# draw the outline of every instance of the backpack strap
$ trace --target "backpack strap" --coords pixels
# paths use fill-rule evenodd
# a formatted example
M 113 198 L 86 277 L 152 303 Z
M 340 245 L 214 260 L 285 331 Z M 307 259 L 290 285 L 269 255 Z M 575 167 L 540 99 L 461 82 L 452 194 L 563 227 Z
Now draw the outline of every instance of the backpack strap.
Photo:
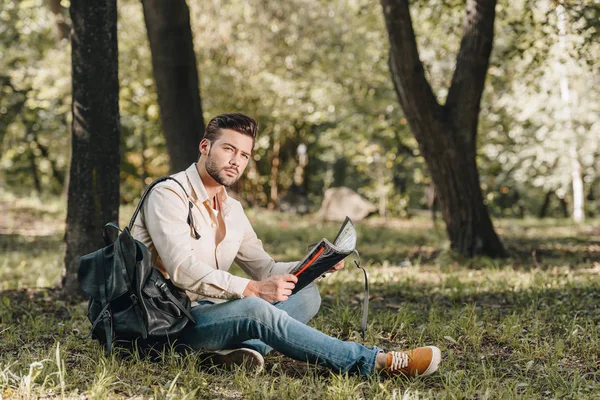
M 150 278 L 158 289 L 168 298 L 172 301 L 175 306 L 181 310 L 184 314 L 192 323 L 196 323 L 195 319 L 192 315 L 170 291 L 167 286 L 165 282 Z
M 108 231 L 110 227 L 111 228 L 119 232 L 123 232 L 122 231 L 119 227 L 119 226 L 112 222 L 109 222 L 103 227 L 102 232 L 102 236 L 105 242 L 106 246 L 108 246 L 113 243 L 114 243 L 114 239 L 112 239 Z
M 149 194 L 151 190 L 158 184 L 167 180 L 173 180 L 181 187 L 185 194 L 188 201 L 188 213 L 187 222 L 193 232 L 196 239 L 200 239 L 200 235 L 195 228 L 192 212 L 193 204 L 189 198 L 188 194 L 183 185 L 176 179 L 170 176 L 166 176 L 157 179 L 148 186 L 144 192 L 133 214 L 128 226 L 130 231 L 133 230 L 133 226 L 136 218 L 142 207 L 145 200 Z
M 120 268 L 122 273 L 123 280 L 125 283 L 129 294 L 129 298 L 134 306 L 133 309 L 137 319 L 139 325 L 142 329 L 142 338 L 145 339 L 148 337 L 147 326 L 144 320 L 139 304 L 139 299 L 137 296 L 127 272 L 126 268 Z M 122 259 L 125 259 L 125 256 L 123 246 L 123 241 L 121 241 L 118 251 L 122 254 Z M 125 227 L 124 234 L 131 240 L 130 232 L 129 227 Z
M 110 303 L 107 303 L 102 309 L 95 320 L 93 321 L 91 330 L 90 330 L 89 334 L 85 337 L 82 339 L 87 339 L 91 338 L 94 331 L 98 323 L 106 319 L 106 318 L 110 318 L 110 313 L 108 310 Z
M 104 251 L 98 251 L 95 255 L 101 267 L 96 268 L 98 277 L 100 298 L 103 309 L 99 316 L 97 318 L 93 325 L 92 332 L 99 319 L 103 321 L 105 336 L 105 341 L 106 350 L 109 354 L 112 349 L 112 339 L 113 335 L 112 322 L 112 318 L 109 307 L 110 304 L 107 299 L 106 292 L 105 276 L 104 265 L 105 267 L 104 258 Z
M 365 292 L 363 302 L 363 307 L 361 325 L 362 338 L 365 340 L 367 324 L 368 313 L 369 305 L 369 287 L 368 276 L 367 272 L 361 265 L 360 256 L 357 250 L 353 250 L 359 260 L 354 260 L 355 265 L 363 271 L 365 287 Z

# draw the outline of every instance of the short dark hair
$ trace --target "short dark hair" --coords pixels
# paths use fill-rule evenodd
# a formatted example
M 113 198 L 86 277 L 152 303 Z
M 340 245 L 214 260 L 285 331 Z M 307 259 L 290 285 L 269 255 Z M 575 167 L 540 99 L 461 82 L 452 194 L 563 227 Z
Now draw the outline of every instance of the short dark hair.
M 210 120 L 206 127 L 205 133 L 203 139 L 207 139 L 212 143 L 219 137 L 221 129 L 229 129 L 248 136 L 252 138 L 254 142 L 258 132 L 258 124 L 256 120 L 241 113 L 225 113 L 217 116 Z

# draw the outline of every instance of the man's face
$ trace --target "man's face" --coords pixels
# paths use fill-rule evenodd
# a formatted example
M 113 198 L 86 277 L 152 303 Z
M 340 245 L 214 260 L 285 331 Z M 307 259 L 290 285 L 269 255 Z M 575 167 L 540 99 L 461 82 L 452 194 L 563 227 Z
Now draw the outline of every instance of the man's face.
M 205 165 L 207 173 L 218 183 L 224 186 L 228 187 L 234 184 L 240 178 L 248 163 L 251 153 L 253 145 L 253 139 L 248 136 L 232 130 L 226 129 L 222 129 L 218 138 L 212 144 L 207 140 L 202 140 L 200 144 L 200 150 L 202 154 L 207 154 Z

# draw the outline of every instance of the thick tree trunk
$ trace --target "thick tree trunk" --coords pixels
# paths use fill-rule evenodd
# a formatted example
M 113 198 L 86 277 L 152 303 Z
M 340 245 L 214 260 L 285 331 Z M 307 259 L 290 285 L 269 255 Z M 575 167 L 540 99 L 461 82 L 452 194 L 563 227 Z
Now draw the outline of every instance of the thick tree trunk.
M 66 241 L 65 268 L 62 281 L 64 294 L 69 297 L 81 294 L 77 278 L 77 269 L 80 257 L 104 246 L 100 231 L 106 222 L 118 222 L 120 157 L 119 152 L 118 64 L 117 39 L 117 15 L 116 0 L 71 0 L 70 12 L 73 25 L 72 42 L 73 119 L 72 128 L 72 152 L 69 178 Z
M 156 84 L 162 124 L 170 160 L 171 173 L 185 169 L 199 157 L 198 143 L 204 134 L 204 123 L 199 89 L 198 76 L 188 7 L 185 0 L 142 0 L 145 20 L 151 50 L 154 75 Z
M 381 0 L 391 46 L 390 69 L 394 85 L 401 105 L 425 159 L 436 188 L 440 207 L 447 229 L 452 249 L 466 256 L 481 254 L 492 256 L 505 256 L 506 252 L 494 230 L 487 208 L 483 200 L 476 163 L 476 144 L 477 124 L 481 98 L 493 40 L 493 28 L 495 16 L 495 0 L 467 0 L 462 40 L 451 85 L 445 106 L 439 105 L 424 74 L 424 69 L 419 57 L 407 0 Z

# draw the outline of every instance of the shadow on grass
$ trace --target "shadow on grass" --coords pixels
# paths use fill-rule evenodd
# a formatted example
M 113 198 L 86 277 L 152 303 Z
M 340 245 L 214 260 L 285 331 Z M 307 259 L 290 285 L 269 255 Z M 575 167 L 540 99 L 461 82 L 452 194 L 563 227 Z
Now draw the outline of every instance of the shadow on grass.
M 0 234 L 0 252 L 5 254 L 8 252 L 22 252 L 34 256 L 41 250 L 59 250 L 64 244 L 62 235 L 45 235 L 35 236 L 16 234 Z
M 506 247 L 511 257 L 517 260 L 522 264 L 532 264 L 536 266 L 547 264 L 554 265 L 571 265 L 583 263 L 590 263 L 600 261 L 600 244 L 587 238 L 567 237 L 559 238 L 517 238 L 505 239 Z
M 453 369 L 470 370 L 480 363 L 483 356 L 496 368 L 500 369 L 523 356 L 523 348 L 516 348 L 511 338 L 504 338 L 496 329 L 507 329 L 507 320 L 519 326 L 514 340 L 535 343 L 536 348 L 543 349 L 562 341 L 576 350 L 566 362 L 574 362 L 568 369 L 598 376 L 598 371 L 584 361 L 589 357 L 569 342 L 574 323 L 583 325 L 582 330 L 600 325 L 600 285 L 597 281 L 583 287 L 551 288 L 540 287 L 526 290 L 493 290 L 475 293 L 465 290 L 440 292 L 440 284 L 410 282 L 386 284 L 374 283 L 371 288 L 372 293 L 370 327 L 376 345 L 390 349 L 418 340 L 431 342 L 443 348 L 445 353 L 452 352 Z M 67 303 L 61 299 L 60 292 L 54 289 L 19 289 L 0 292 L 0 333 L 5 328 L 30 330 L 32 316 L 46 315 L 44 326 L 55 326 L 61 322 L 75 319 L 78 330 L 60 332 L 49 328 L 25 351 L 49 352 L 58 340 L 64 343 L 79 343 L 70 346 L 69 367 L 75 369 L 95 354 L 97 345 L 81 339 L 91 326 L 84 316 L 85 302 Z M 345 289 L 323 297 L 323 307 L 318 318 L 325 331 L 333 331 L 340 340 L 353 340 L 359 325 L 361 283 L 345 283 Z M 283 375 L 300 380 L 311 374 L 324 378 L 331 376 L 328 370 L 289 359 L 274 351 L 266 360 L 266 373 L 275 376 Z M 24 351 L 16 341 L 0 341 L 0 352 L 17 359 Z M 201 353 L 194 356 L 195 365 L 205 372 L 219 376 L 225 372 L 206 364 Z M 340 309 L 347 305 L 351 309 L 351 317 L 346 321 L 339 318 Z M 474 345 L 473 338 L 478 335 L 468 329 L 482 329 L 481 340 Z M 453 332 L 456 342 L 444 342 L 445 331 Z M 156 360 L 141 357 L 140 361 L 151 362 Z M 407 326 L 398 329 L 398 320 Z M 542 361 L 552 356 L 540 355 Z M 27 337 L 30 332 L 22 332 L 22 337 Z M 517 373 L 508 369 L 508 375 Z M 539 325 L 541 332 L 534 331 Z

